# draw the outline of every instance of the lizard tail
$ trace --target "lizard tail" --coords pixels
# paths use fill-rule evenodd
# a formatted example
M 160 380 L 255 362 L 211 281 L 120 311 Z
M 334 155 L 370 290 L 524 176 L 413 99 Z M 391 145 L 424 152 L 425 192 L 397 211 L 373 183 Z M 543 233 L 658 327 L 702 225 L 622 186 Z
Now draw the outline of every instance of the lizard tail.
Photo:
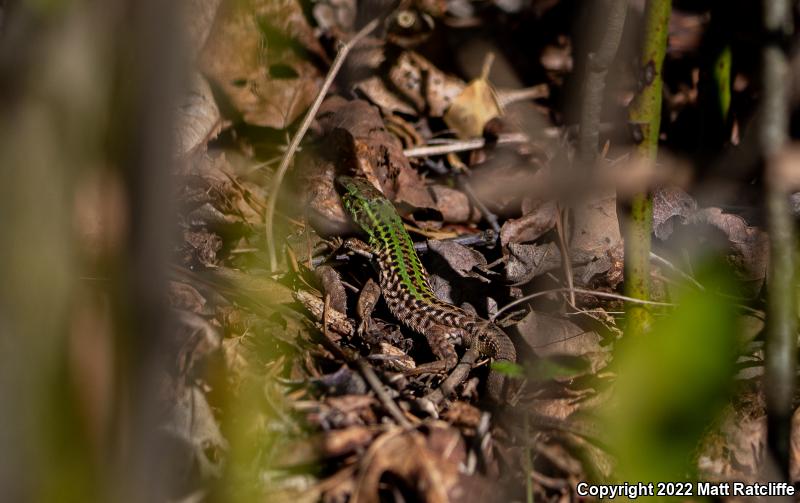
M 506 361 L 512 363 L 516 363 L 516 349 L 509 337 L 498 327 L 490 325 L 491 337 L 484 343 L 488 346 L 484 354 L 490 355 L 497 361 Z M 490 370 L 487 385 L 487 389 L 491 399 L 498 403 L 504 403 L 510 391 L 509 386 L 510 377 L 496 370 Z

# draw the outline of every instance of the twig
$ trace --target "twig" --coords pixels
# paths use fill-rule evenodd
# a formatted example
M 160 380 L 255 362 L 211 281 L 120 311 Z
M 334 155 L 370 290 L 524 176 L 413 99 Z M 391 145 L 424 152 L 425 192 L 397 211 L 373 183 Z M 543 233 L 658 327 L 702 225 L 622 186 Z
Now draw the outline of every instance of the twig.
M 469 182 L 459 177 L 459 185 L 464 191 L 470 199 L 476 206 L 495 232 L 499 235 L 500 231 L 500 227 L 497 216 L 492 212 L 485 205 L 476 195 Z
M 458 364 L 438 388 L 424 397 L 424 399 L 429 401 L 436 405 L 453 393 L 458 385 L 464 381 L 480 356 L 480 353 L 477 347 L 473 346 L 468 349 L 462 357 Z
M 701 291 L 705 291 L 705 287 L 700 283 L 693 277 L 680 269 L 668 260 L 650 251 L 650 260 L 657 263 L 662 265 L 668 268 L 680 276 L 694 285 L 698 289 Z
M 497 90 L 497 100 L 502 107 L 512 104 L 519 101 L 545 98 L 549 98 L 549 86 L 546 84 L 540 84 L 526 88 L 510 90 L 510 89 Z
M 277 268 L 277 258 L 275 248 L 273 222 L 278 193 L 283 179 L 304 135 L 310 126 L 330 87 L 349 53 L 360 41 L 377 27 L 380 19 L 374 19 L 360 30 L 354 37 L 341 47 L 320 89 L 314 102 L 308 110 L 288 147 L 274 176 L 272 187 L 267 200 L 267 207 L 265 211 L 265 223 L 266 241 L 271 271 L 275 272 Z
M 562 208 L 558 212 L 556 223 L 558 238 L 558 245 L 560 250 L 565 277 L 569 291 L 569 303 L 574 306 L 576 304 L 574 286 L 572 265 L 566 241 L 564 223 L 568 214 L 569 208 Z
M 486 141 L 483 137 L 464 140 L 455 140 L 443 144 L 435 145 L 427 145 L 406 149 L 403 152 L 405 156 L 410 158 L 431 156 L 475 150 L 482 148 L 486 146 Z M 525 143 L 530 141 L 529 136 L 519 133 L 500 134 L 495 144 L 502 144 Z
M 328 314 L 330 311 L 330 295 L 325 295 L 322 315 L 323 333 L 323 340 L 327 343 L 326 346 L 333 351 L 335 355 L 344 360 L 351 365 L 356 366 L 363 376 L 367 383 L 372 389 L 378 399 L 387 411 L 402 428 L 409 429 L 414 428 L 397 405 L 388 394 L 385 389 L 383 384 L 377 376 L 368 362 L 359 356 L 346 351 L 333 341 L 328 332 Z
M 660 302 L 634 298 L 623 295 L 606 292 L 589 290 L 578 288 L 571 289 L 575 293 L 615 299 L 637 304 L 667 307 L 673 307 L 677 304 L 672 303 Z M 570 288 L 562 288 L 564 287 L 537 292 L 520 298 L 502 307 L 490 318 L 493 322 L 502 313 L 513 307 L 531 299 L 553 293 L 569 292 Z
M 787 186 L 782 177 L 779 156 L 788 141 L 789 113 L 788 87 L 791 77 L 787 56 L 780 44 L 792 37 L 792 2 L 785 0 L 772 0 L 763 3 L 764 23 L 766 42 L 763 48 L 762 64 L 763 100 L 760 112 L 759 137 L 767 168 L 766 185 L 766 204 L 770 239 L 769 276 L 767 284 L 767 334 L 765 346 L 765 383 L 768 424 L 767 445 L 785 480 L 789 480 L 789 460 L 797 345 L 796 338 L 797 322 L 795 308 L 795 239 Z
M 403 412 L 386 391 L 384 385 L 379 379 L 371 366 L 367 361 L 362 358 L 358 358 L 356 364 L 367 382 L 375 393 L 377 398 L 399 425 L 406 429 L 411 429 L 414 427 L 405 416 Z

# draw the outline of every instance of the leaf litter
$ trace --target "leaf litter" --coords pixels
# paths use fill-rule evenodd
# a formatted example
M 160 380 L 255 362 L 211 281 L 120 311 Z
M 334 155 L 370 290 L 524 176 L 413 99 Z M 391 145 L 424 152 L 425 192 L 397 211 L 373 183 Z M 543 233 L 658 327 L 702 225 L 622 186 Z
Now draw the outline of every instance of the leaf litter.
M 287 130 L 314 100 L 326 65 L 332 58 L 331 39 L 345 40 L 359 22 L 351 1 L 317 2 L 310 20 L 299 2 L 242 2 L 219 12 L 199 64 L 215 90 L 216 109 L 188 114 L 179 150 L 184 166 L 179 185 L 181 239 L 175 254 L 175 275 L 170 294 L 184 340 L 179 352 L 181 373 L 168 377 L 171 406 L 163 431 L 185 445 L 186 465 L 198 470 L 192 490 L 226 479 L 226 466 L 243 463 L 257 493 L 280 499 L 336 501 L 497 501 L 524 497 L 529 479 L 538 481 L 529 492 L 537 502 L 569 499 L 574 482 L 611 471 L 615 462 L 602 447 L 602 432 L 586 433 L 614 380 L 614 349 L 621 332 L 620 301 L 583 293 L 570 305 L 567 284 L 614 295 L 622 283 L 623 240 L 614 192 L 578 184 L 573 189 L 590 195 L 571 207 L 564 250 L 555 231 L 561 202 L 575 199 L 559 180 L 572 154 L 568 128 L 551 94 L 565 90 L 565 76 L 574 70 L 574 48 L 562 22 L 562 34 L 536 47 L 540 78 L 536 106 L 550 112 L 557 137 L 520 146 L 494 144 L 488 131 L 484 148 L 458 156 L 405 157 L 408 142 L 456 141 L 485 134 L 485 124 L 515 130 L 503 115 L 488 70 L 469 84 L 454 74 L 456 67 L 439 53 L 417 51 L 436 30 L 456 30 L 443 21 L 443 9 L 415 1 L 406 6 L 414 20 L 392 18 L 354 53 L 344 75 L 324 102 L 297 158 L 278 215 L 287 236 L 280 275 L 269 274 L 262 229 L 270 173 L 254 148 L 265 130 Z M 487 401 L 483 385 L 488 365 L 480 361 L 448 399 L 431 405 L 420 400 L 441 384 L 441 375 L 404 376 L 405 372 L 433 359 L 421 338 L 400 326 L 383 305 L 370 262 L 341 254 L 329 238 L 354 231 L 342 209 L 332 180 L 339 172 L 366 177 L 394 203 L 407 222 L 456 235 L 478 235 L 494 217 L 501 224 L 497 242 L 466 246 L 451 240 L 430 240 L 423 258 L 437 295 L 487 319 L 500 307 L 533 292 L 539 296 L 498 320 L 516 344 L 522 369 L 512 403 L 500 407 Z M 680 188 L 656 190 L 653 232 L 676 269 L 692 274 L 691 252 L 714 230 L 715 241 L 754 295 L 766 279 L 767 235 L 739 215 L 702 205 Z M 764 449 L 763 405 L 751 388 L 732 404 L 716 433 L 707 437 L 697 458 L 698 470 L 711 479 L 749 478 L 758 472 L 757 454 Z M 654 278 L 666 301 L 687 285 L 663 266 Z M 562 2 L 537 2 L 540 24 Z M 416 32 L 403 31 L 398 24 L 422 27 Z

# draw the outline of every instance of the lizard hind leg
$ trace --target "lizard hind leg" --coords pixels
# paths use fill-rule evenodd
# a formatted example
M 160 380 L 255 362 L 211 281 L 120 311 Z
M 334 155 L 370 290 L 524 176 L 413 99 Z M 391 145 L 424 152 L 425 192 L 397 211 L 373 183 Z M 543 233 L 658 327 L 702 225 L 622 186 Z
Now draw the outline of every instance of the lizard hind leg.
M 459 329 L 455 329 L 441 325 L 435 325 L 426 330 L 425 335 L 432 352 L 437 357 L 436 361 L 419 365 L 414 369 L 408 371 L 404 374 L 410 376 L 431 373 L 447 373 L 455 367 L 458 361 L 458 357 L 453 343 L 461 339 L 461 334 Z

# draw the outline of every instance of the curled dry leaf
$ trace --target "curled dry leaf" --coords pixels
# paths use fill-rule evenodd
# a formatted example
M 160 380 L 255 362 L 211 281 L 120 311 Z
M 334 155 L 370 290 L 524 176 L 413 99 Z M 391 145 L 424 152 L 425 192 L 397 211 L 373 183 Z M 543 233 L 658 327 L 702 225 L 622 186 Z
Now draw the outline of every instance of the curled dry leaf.
M 373 442 L 361 460 L 355 492 L 352 499 L 353 503 L 379 503 L 379 486 L 381 478 L 388 473 L 400 478 L 409 488 L 415 492 L 420 500 L 432 503 L 449 503 L 448 493 L 455 488 L 458 482 L 458 465 L 447 462 L 428 449 L 425 437 L 419 432 L 396 429 L 385 433 Z
M 315 273 L 322 283 L 325 295 L 329 296 L 330 308 L 342 314 L 347 314 L 347 299 L 344 287 L 338 272 L 328 265 L 323 265 L 315 268 Z
M 461 94 L 465 86 L 464 82 L 443 72 L 422 56 L 412 51 L 403 51 L 389 70 L 389 79 L 404 99 L 412 103 L 418 113 L 425 113 L 430 117 L 442 117 L 457 96 Z
M 544 201 L 534 207 L 522 217 L 518 219 L 510 219 L 505 222 L 501 228 L 500 235 L 501 242 L 504 246 L 510 243 L 521 243 L 534 241 L 555 227 L 558 216 L 558 210 L 554 201 Z
M 714 481 L 723 481 L 738 480 L 756 482 L 763 475 L 764 461 L 766 453 L 767 420 L 763 393 L 746 388 L 735 399 L 734 404 L 728 405 L 723 411 L 717 423 L 718 427 L 706 434 L 699 448 L 698 467 L 702 478 Z
M 305 17 L 299 3 L 293 0 L 248 0 L 228 3 L 218 17 L 208 41 L 200 57 L 200 64 L 206 74 L 223 93 L 247 124 L 283 129 L 294 122 L 309 106 L 318 92 L 322 79 L 320 72 L 311 59 L 325 60 L 326 56 Z
M 315 385 L 319 387 L 320 391 L 330 396 L 347 395 L 363 395 L 367 393 L 368 387 L 366 383 L 361 375 L 344 364 L 337 370 L 331 373 L 322 375 L 320 378 L 312 381 Z M 315 422 L 310 417 L 309 422 Z
M 476 475 L 467 476 L 460 473 L 460 466 L 465 462 L 466 448 L 458 431 L 439 421 L 429 425 L 427 435 L 414 431 L 391 430 L 375 440 L 361 460 L 354 493 L 351 501 L 355 503 L 376 503 L 381 500 L 379 494 L 381 479 L 388 474 L 402 480 L 405 486 L 414 493 L 414 500 L 433 503 L 493 501 L 497 496 L 496 488 L 485 479 Z
M 187 311 L 176 311 L 175 316 L 180 323 L 175 340 L 181 344 L 178 353 L 177 364 L 179 375 L 191 382 L 202 375 L 210 358 L 222 348 L 222 339 L 219 333 L 206 318 L 195 313 Z
M 428 240 L 429 249 L 437 254 L 444 259 L 453 270 L 462 277 L 474 278 L 487 283 L 490 281 L 483 274 L 493 274 L 487 267 L 488 264 L 484 256 L 480 253 L 472 249 L 453 241 Z M 473 269 L 479 270 L 482 274 L 476 273 Z
M 191 265 L 200 264 L 207 267 L 212 267 L 216 265 L 218 261 L 217 254 L 221 249 L 223 245 L 222 239 L 217 235 L 202 229 L 197 231 L 188 230 L 184 231 L 182 248 L 183 254 L 183 263 Z
M 372 313 L 380 297 L 381 293 L 379 285 L 370 277 L 361 289 L 357 304 L 357 314 L 361 322 L 359 329 L 359 333 L 363 333 L 370 330 L 372 319 Z
M 455 131 L 456 135 L 463 139 L 479 137 L 483 134 L 484 126 L 492 119 L 501 116 L 503 112 L 494 89 L 488 81 L 488 73 L 493 55 L 484 64 L 484 70 L 481 76 L 471 81 L 453 101 L 445 113 L 443 118 L 448 127 Z
M 221 127 L 221 117 L 220 112 L 207 81 L 201 75 L 194 73 L 191 78 L 189 86 L 181 98 L 176 115 L 174 136 L 175 140 L 174 153 L 177 157 L 185 156 L 199 149 L 205 148 L 207 142 L 218 133 Z
M 451 403 L 448 409 L 443 413 L 442 417 L 448 422 L 456 426 L 476 429 L 479 425 L 483 412 L 473 405 L 463 401 L 458 400 Z
M 219 476 L 221 472 L 221 455 L 211 457 L 207 454 L 215 451 L 222 452 L 227 450 L 228 446 L 220 431 L 215 418 L 203 392 L 199 388 L 193 386 L 182 388 L 173 401 L 173 405 L 168 415 L 168 422 L 161 427 L 165 433 L 172 436 L 189 447 L 185 461 L 185 473 L 192 465 L 198 466 L 202 475 L 207 476 Z
M 504 250 L 504 256 L 506 260 L 505 271 L 506 279 L 514 285 L 521 285 L 544 273 L 563 268 L 559 247 L 554 242 L 542 244 L 526 244 L 510 243 Z M 600 274 L 606 273 L 604 280 L 607 285 L 614 286 L 621 280 L 621 271 L 617 270 L 621 265 L 622 244 L 605 255 L 596 256 L 592 253 L 581 250 L 570 250 L 573 275 L 576 285 L 587 285 Z
M 171 307 L 178 309 L 187 311 L 198 314 L 203 312 L 206 303 L 205 299 L 194 287 L 187 283 L 175 281 L 169 281 L 168 299 Z
M 217 12 L 222 0 L 182 0 L 186 32 L 187 48 L 193 60 L 204 46 L 206 42 L 214 23 Z
M 746 281 L 754 282 L 757 286 L 761 284 L 766 276 L 768 260 L 769 242 L 767 234 L 756 227 L 749 226 L 743 218 L 737 215 L 725 213 L 719 208 L 712 207 L 699 210 L 691 218 L 690 223 L 695 225 L 702 224 L 711 226 L 722 232 L 728 240 L 730 246 L 734 253 L 730 258 L 733 263 L 741 273 Z
M 662 187 L 655 190 L 653 197 L 653 230 L 656 237 L 662 240 L 666 240 L 672 233 L 674 228 L 674 222 L 676 219 L 681 223 L 685 223 L 697 210 L 697 204 L 695 200 L 684 191 L 677 187 L 672 186 L 670 187 Z
M 331 97 L 322 104 L 318 115 L 323 134 L 328 134 L 336 130 L 343 130 L 339 133 L 352 139 L 352 150 L 350 154 L 355 156 L 355 165 L 362 175 L 381 188 L 388 197 L 398 203 L 405 203 L 413 207 L 437 209 L 421 177 L 410 165 L 408 159 L 404 156 L 401 142 L 385 128 L 384 123 L 377 108 L 362 100 L 346 100 L 340 97 Z M 346 141 L 342 140 L 339 150 L 347 149 Z

